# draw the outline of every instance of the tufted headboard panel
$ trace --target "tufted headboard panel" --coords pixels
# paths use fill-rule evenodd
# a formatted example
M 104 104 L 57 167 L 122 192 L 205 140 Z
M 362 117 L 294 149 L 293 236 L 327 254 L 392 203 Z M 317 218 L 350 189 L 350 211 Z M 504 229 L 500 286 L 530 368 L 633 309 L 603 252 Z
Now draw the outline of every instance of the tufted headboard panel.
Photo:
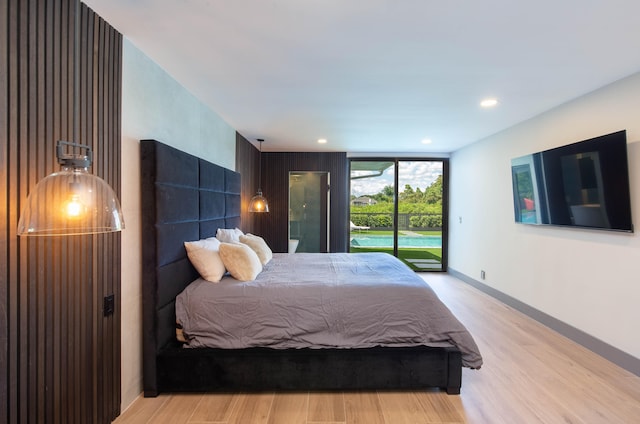
M 241 187 L 239 174 L 154 140 L 142 140 L 140 144 L 141 152 L 141 187 L 143 318 L 143 347 L 145 391 L 155 386 L 156 366 L 156 356 L 161 350 L 175 347 L 175 298 L 189 283 L 198 278 L 198 274 L 189 261 L 184 248 L 184 242 L 215 236 L 217 228 L 232 228 L 240 226 Z

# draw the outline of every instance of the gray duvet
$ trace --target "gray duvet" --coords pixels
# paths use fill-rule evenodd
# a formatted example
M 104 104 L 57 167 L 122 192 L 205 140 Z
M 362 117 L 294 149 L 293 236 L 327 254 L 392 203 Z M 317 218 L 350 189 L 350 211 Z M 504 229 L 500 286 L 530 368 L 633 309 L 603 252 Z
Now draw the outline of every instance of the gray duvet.
M 483 362 L 475 342 L 466 329 L 440 300 L 424 280 L 393 256 L 382 253 L 333 253 L 329 254 L 298 253 L 294 254 L 276 254 L 254 281 L 242 282 L 225 276 L 219 284 L 199 279 L 193 282 L 176 299 L 176 317 L 188 341 L 187 347 L 210 347 L 237 349 L 260 346 L 279 349 L 292 348 L 364 348 L 378 346 L 457 346 L 462 353 L 463 366 L 479 369 Z

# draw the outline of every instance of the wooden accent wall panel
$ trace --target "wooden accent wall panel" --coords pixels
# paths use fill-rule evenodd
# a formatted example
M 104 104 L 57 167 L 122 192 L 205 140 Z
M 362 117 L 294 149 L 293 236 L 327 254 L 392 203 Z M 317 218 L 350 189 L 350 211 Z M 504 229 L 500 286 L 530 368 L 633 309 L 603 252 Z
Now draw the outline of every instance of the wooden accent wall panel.
M 243 231 L 258 234 L 259 230 L 253 213 L 248 213 L 248 206 L 251 199 L 256 193 L 258 186 L 259 152 L 251 143 L 238 133 L 236 133 L 236 158 L 235 171 L 241 173 L 241 226 Z
M 110 423 L 120 412 L 120 234 L 87 236 L 18 238 L 16 232 L 19 215 L 28 194 L 40 179 L 59 169 L 55 156 L 55 142 L 60 139 L 90 145 L 94 152 L 94 162 L 90 172 L 100 175 L 120 194 L 120 173 L 122 36 L 80 1 L 51 0 L 18 0 L 0 3 L 0 100 L 0 229 L 2 233 L 0 274 L 0 423 Z M 103 297 L 112 294 L 116 297 L 115 315 L 103 317 Z M 80 41 L 78 50 L 75 42 L 77 32 Z
M 348 197 L 349 178 L 348 161 L 346 153 L 292 152 L 262 152 L 262 187 L 264 196 L 269 200 L 270 214 L 253 214 L 260 233 L 275 252 L 288 252 L 289 171 L 321 171 L 330 173 L 330 252 L 347 252 L 348 222 Z
M 275 252 L 286 252 L 288 248 L 288 204 L 289 186 L 288 177 L 290 171 L 329 171 L 331 184 L 330 247 L 331 252 L 348 252 L 347 238 L 348 234 L 348 201 L 349 179 L 348 160 L 345 153 L 289 152 L 262 152 L 262 187 L 263 193 L 269 202 L 270 212 L 266 214 L 247 213 L 249 201 L 258 189 L 259 150 L 237 132 L 236 137 L 236 171 L 242 175 L 242 229 L 246 232 L 250 232 L 261 235 Z

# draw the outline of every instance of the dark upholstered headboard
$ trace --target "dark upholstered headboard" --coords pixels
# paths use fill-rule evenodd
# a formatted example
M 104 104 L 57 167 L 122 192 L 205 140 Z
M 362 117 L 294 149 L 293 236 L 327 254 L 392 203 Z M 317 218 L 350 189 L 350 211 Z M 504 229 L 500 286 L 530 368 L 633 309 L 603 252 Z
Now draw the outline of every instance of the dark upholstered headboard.
M 214 236 L 218 228 L 233 228 L 240 225 L 241 188 L 240 174 L 153 140 L 141 140 L 141 188 L 143 316 L 143 351 L 145 392 L 156 388 L 156 356 L 161 350 L 172 347 L 175 343 L 175 298 L 198 274 L 187 258 L 183 242 Z

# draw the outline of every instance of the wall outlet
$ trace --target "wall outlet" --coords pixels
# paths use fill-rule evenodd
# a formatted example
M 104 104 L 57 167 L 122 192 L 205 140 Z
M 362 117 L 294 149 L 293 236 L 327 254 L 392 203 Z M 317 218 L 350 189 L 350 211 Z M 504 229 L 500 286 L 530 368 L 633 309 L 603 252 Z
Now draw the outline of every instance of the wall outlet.
M 106 317 L 112 315 L 114 312 L 115 303 L 115 299 L 113 294 L 104 297 L 103 304 L 103 315 Z
M 483 270 L 480 271 L 480 276 L 482 280 L 485 280 L 485 271 Z

